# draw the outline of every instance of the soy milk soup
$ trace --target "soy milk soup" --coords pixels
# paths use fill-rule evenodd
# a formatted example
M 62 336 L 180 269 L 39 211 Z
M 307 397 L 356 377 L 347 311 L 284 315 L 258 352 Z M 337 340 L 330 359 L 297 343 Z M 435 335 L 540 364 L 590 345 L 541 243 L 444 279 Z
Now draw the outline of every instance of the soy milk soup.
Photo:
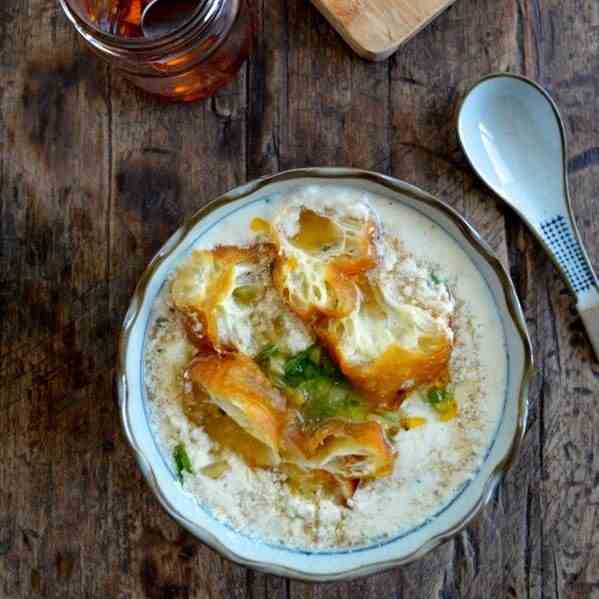
M 503 331 L 493 299 L 485 281 L 461 247 L 444 230 L 416 210 L 396 201 L 342 185 L 303 185 L 282 196 L 272 196 L 232 206 L 229 215 L 197 239 L 193 249 L 211 250 L 220 245 L 250 246 L 259 238 L 250 225 L 257 218 L 272 223 L 285 205 L 316 205 L 321 201 L 337 207 L 356 207 L 366 200 L 376 215 L 384 234 L 379 241 L 384 252 L 379 267 L 388 274 L 390 301 L 399 296 L 403 303 L 430 308 L 437 321 L 450 322 L 452 348 L 448 366 L 451 394 L 456 413 L 439 411 L 440 389 L 412 387 L 397 408 L 401 425 L 384 429 L 392 461 L 389 474 L 361 478 L 341 497 L 319 488 L 300 493 L 288 469 L 275 464 L 271 467 L 253 467 L 243 454 L 218 445 L 199 420 L 192 419 L 184 398 L 190 394 L 190 380 L 183 375 L 197 350 L 190 341 L 170 295 L 172 285 L 166 284 L 157 298 L 145 347 L 145 379 L 153 429 L 166 460 L 179 467 L 183 487 L 217 518 L 246 534 L 268 542 L 313 550 L 368 545 L 406 532 L 438 514 L 475 475 L 491 445 L 502 414 L 506 385 L 507 361 Z M 303 331 L 301 322 L 288 330 L 293 353 L 315 341 L 311 330 Z M 184 467 L 176 452 L 182 447 L 185 451 Z M 313 484 L 301 478 L 304 487 Z

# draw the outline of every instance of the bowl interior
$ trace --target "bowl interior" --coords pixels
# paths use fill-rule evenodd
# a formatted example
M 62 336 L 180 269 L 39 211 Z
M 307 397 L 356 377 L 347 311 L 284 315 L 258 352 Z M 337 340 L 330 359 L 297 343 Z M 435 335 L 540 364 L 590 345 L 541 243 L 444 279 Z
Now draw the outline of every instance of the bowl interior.
M 343 169 L 312 169 L 306 171 L 283 173 L 274 177 L 248 184 L 220 198 L 199 212 L 165 244 L 140 281 L 125 322 L 119 369 L 119 387 L 124 427 L 144 475 L 163 506 L 176 520 L 193 534 L 234 561 L 259 569 L 283 575 L 312 580 L 331 580 L 367 574 L 416 559 L 464 526 L 488 499 L 516 451 L 525 424 L 527 387 L 531 369 L 531 352 L 522 314 L 511 282 L 492 251 L 454 211 L 416 188 L 383 176 Z M 419 212 L 445 230 L 463 249 L 489 286 L 503 327 L 508 364 L 507 386 L 501 418 L 485 459 L 474 477 L 466 481 L 450 501 L 424 522 L 410 530 L 367 546 L 310 551 L 271 544 L 248 536 L 213 517 L 208 509 L 183 490 L 169 464 L 162 454 L 150 426 L 143 377 L 143 346 L 153 304 L 168 275 L 189 252 L 199 238 L 217 227 L 226 226 L 233 215 L 249 208 L 257 202 L 270 202 L 276 205 L 277 198 L 292 187 L 311 183 L 352 186 L 397 201 Z

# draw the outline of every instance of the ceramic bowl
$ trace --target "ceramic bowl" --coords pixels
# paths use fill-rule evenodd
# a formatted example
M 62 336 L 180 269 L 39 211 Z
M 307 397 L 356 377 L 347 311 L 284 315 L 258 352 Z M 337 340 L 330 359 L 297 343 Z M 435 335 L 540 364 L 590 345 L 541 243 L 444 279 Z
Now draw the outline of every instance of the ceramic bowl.
M 528 384 L 532 371 L 532 352 L 523 316 L 512 282 L 493 251 L 481 238 L 452 208 L 413 186 L 380 174 L 344 168 L 314 168 L 281 173 L 246 184 L 220 197 L 201 209 L 168 240 L 141 277 L 123 325 L 118 364 L 118 389 L 123 427 L 145 478 L 165 510 L 197 538 L 237 563 L 266 572 L 307 580 L 321 581 L 345 579 L 374 573 L 416 560 L 464 527 L 486 503 L 514 458 L 525 428 Z M 303 183 L 332 183 L 360 188 L 404 204 L 416 210 L 441 227 L 462 247 L 486 281 L 493 297 L 504 329 L 508 362 L 508 380 L 502 415 L 495 436 L 484 461 L 474 477 L 465 482 L 448 504 L 417 527 L 372 545 L 353 548 L 318 550 L 311 551 L 271 544 L 247 536 L 211 516 L 209 511 L 183 490 L 169 464 L 163 458 L 149 424 L 143 378 L 143 347 L 153 303 L 168 275 L 189 251 L 199 236 L 226 221 L 227 216 L 248 206 Z

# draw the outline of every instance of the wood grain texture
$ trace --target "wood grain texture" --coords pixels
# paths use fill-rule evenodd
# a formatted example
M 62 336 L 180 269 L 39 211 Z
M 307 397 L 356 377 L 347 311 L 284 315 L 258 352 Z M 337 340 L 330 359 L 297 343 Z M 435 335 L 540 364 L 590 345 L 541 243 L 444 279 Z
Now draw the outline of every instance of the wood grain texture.
M 349 45 L 362 57 L 374 61 L 384 60 L 396 51 L 400 45 L 404 43 L 429 23 L 456 0 L 312 0 L 313 4 L 318 8 Z
M 586 333 L 597 357 L 599 356 L 599 302 L 595 302 L 592 306 L 588 306 L 584 308 L 578 307 L 578 311 L 585 328 Z
M 457 144 L 454 122 L 456 106 L 469 85 L 490 71 L 507 70 L 534 77 L 549 89 L 562 109 L 570 140 L 570 182 L 577 221 L 593 262 L 599 264 L 599 220 L 595 197 L 599 182 L 599 74 L 599 8 L 595 0 L 460 0 L 386 62 L 366 63 L 352 53 L 316 9 L 304 0 L 258 0 L 257 50 L 237 81 L 209 102 L 167 106 L 141 94 L 84 51 L 53 0 L 3 0 L 0 17 L 0 598 L 121 599 L 155 598 L 246 599 L 358 599 L 599 598 L 599 368 L 566 287 L 537 244 L 510 210 L 497 203 L 472 175 Z M 260 574 L 232 564 L 194 540 L 165 515 L 145 485 L 120 430 L 113 381 L 117 334 L 135 284 L 147 261 L 183 219 L 214 196 L 245 180 L 287 168 L 330 164 L 360 166 L 396 175 L 439 195 L 468 218 L 499 253 L 513 275 L 534 342 L 538 373 L 531 391 L 530 419 L 521 455 L 491 503 L 465 531 L 416 564 L 350 583 L 311 585 Z

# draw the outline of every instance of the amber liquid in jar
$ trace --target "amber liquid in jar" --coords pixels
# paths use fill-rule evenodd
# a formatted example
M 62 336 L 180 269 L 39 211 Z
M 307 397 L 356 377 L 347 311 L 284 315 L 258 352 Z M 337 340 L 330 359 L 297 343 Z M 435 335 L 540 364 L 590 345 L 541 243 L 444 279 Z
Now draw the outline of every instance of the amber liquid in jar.
M 152 0 L 111 0 L 109 10 L 100 17 L 97 22 L 100 27 L 108 33 L 119 36 L 128 37 L 143 37 L 143 33 L 141 27 L 141 19 L 143 12 L 146 7 Z M 94 10 L 90 5 L 90 14 Z
M 145 54 L 141 51 L 131 51 L 127 42 L 148 40 L 148 44 L 161 43 L 161 38 L 144 38 L 141 22 L 143 11 L 152 0 L 86 0 L 88 19 L 101 31 L 115 37 L 111 44 L 117 48 L 118 58 L 113 58 L 114 54 L 100 51 L 91 44 L 96 53 L 122 71 L 127 78 L 147 91 L 175 101 L 190 101 L 209 97 L 234 78 L 251 51 L 253 31 L 253 22 L 248 0 L 203 0 L 205 6 L 210 6 L 212 15 L 209 20 L 191 27 L 184 40 L 165 41 L 157 52 L 154 47 Z M 198 6 L 202 5 L 202 0 L 198 0 Z

